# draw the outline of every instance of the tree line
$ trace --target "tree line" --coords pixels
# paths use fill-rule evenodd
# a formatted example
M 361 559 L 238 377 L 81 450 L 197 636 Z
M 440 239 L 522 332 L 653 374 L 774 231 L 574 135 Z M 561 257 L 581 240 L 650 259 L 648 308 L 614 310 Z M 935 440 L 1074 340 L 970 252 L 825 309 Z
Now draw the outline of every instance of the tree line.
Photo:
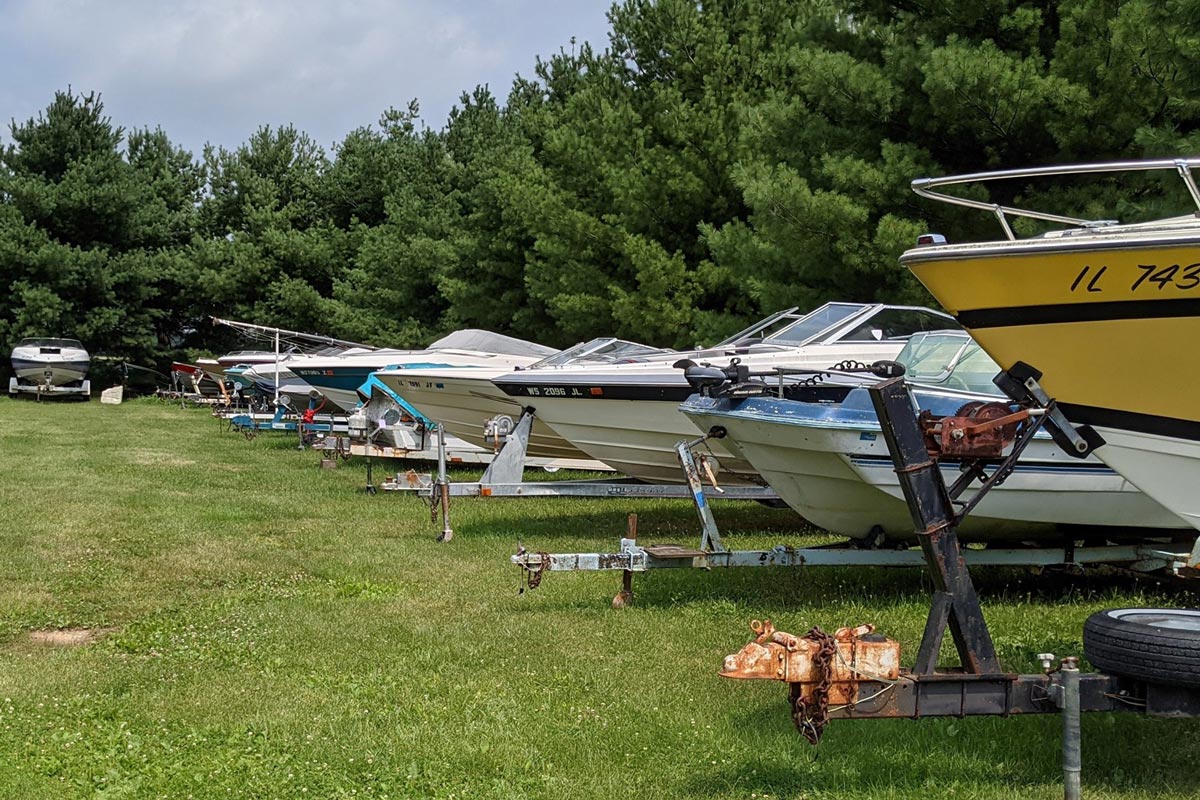
M 608 42 L 567 48 L 535 64 L 500 97 L 485 85 L 464 94 L 439 130 L 423 124 L 415 101 L 349 133 L 327 153 L 295 127 L 261 128 L 237 149 L 207 146 L 199 156 L 177 147 L 162 129 L 126 131 L 105 115 L 99 93 L 60 91 L 38 117 L 13 123 L 0 156 L 0 349 L 27 335 L 74 335 L 91 348 L 147 364 L 231 347 L 230 333 L 207 323 L 212 314 L 384 345 L 417 347 L 454 328 L 482 327 L 558 346 L 607 333 L 669 347 L 711 342 L 783 306 L 810 307 L 830 299 L 930 303 L 896 258 L 921 233 L 934 229 L 957 240 L 998 235 L 988 215 L 925 203 L 908 188 L 914 177 L 1033 165 L 1195 153 L 1200 112 L 1200 0 L 1066 0 L 1062 2 L 876 0 L 626 0 L 610 8 Z M 1157 178 L 1141 176 L 1096 187 L 1065 183 L 1004 186 L 1003 202 L 1042 202 L 1086 217 L 1151 215 L 1176 200 Z

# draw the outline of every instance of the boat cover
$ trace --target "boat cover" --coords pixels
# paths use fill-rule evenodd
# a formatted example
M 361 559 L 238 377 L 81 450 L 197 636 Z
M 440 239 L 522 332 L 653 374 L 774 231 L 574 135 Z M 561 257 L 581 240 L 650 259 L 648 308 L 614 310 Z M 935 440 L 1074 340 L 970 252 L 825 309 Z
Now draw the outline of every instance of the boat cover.
M 450 334 L 430 344 L 428 350 L 452 349 L 509 355 L 526 356 L 541 358 L 554 354 L 557 350 L 541 345 L 501 334 L 479 329 L 464 329 Z

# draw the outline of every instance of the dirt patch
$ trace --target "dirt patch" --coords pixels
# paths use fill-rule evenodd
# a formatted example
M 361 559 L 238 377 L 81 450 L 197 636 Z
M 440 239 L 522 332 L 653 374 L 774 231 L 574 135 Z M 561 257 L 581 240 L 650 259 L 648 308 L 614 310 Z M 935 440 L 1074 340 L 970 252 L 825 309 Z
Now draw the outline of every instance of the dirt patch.
M 87 645 L 117 629 L 110 627 L 102 627 L 100 628 L 71 628 L 31 631 L 29 635 L 32 642 L 56 646 L 76 646 Z

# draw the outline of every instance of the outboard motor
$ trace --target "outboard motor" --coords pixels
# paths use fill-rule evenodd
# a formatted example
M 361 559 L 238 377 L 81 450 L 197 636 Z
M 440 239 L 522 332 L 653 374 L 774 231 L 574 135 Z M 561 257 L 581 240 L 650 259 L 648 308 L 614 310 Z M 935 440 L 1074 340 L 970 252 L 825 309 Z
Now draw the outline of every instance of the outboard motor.
M 904 376 L 905 368 L 900 362 L 881 360 L 870 364 L 854 361 L 842 361 L 827 369 L 781 368 L 758 371 L 753 371 L 738 358 L 733 358 L 727 367 L 718 367 L 708 363 L 697 363 L 689 359 L 683 359 L 674 363 L 673 367 L 684 370 L 685 378 L 691 387 L 703 396 L 736 398 L 760 396 L 779 390 L 782 398 L 782 390 L 766 382 L 765 378 L 776 378 L 782 384 L 782 378 L 789 376 L 796 378 L 798 383 L 810 386 L 819 384 L 832 373 L 870 374 L 883 379 Z

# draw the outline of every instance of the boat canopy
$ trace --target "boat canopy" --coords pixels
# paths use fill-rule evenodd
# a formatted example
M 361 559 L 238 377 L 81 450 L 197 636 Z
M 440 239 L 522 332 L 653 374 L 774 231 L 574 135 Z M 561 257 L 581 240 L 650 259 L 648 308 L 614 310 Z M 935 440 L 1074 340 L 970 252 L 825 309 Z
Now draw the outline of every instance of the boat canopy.
M 505 335 L 478 329 L 464 329 L 450 334 L 430 344 L 428 350 L 464 350 L 507 355 L 528 356 L 542 358 L 556 354 L 555 349 Z

